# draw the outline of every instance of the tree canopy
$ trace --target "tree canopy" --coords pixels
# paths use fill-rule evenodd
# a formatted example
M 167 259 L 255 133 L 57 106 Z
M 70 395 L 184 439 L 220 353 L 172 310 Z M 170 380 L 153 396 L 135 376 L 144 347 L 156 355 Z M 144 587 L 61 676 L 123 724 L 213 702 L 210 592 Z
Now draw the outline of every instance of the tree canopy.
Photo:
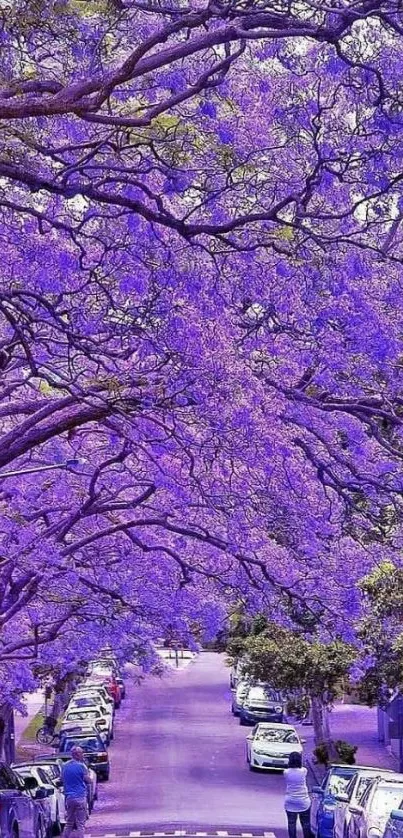
M 212 638 L 239 599 L 288 628 L 295 625 L 352 643 L 364 602 L 358 581 L 385 560 L 399 563 L 402 511 L 403 404 L 401 339 L 402 181 L 402 113 L 400 68 L 403 21 L 400 0 L 266 0 L 31 0 L 9 0 L 0 11 L 0 191 L 2 266 L 0 282 L 0 468 L 3 472 L 79 458 L 77 469 L 1 478 L 0 663 L 17 687 L 29 682 L 34 663 L 58 660 L 68 669 L 79 656 L 127 636 L 143 644 L 173 626 L 187 639 L 195 622 Z

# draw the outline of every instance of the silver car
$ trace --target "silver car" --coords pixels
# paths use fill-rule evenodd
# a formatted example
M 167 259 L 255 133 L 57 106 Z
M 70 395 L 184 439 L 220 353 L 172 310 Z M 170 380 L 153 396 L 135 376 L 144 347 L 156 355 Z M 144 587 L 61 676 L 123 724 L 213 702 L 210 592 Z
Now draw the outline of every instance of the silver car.
M 391 770 L 362 766 L 354 766 L 356 770 L 343 793 L 335 794 L 336 805 L 334 811 L 334 838 L 347 838 L 352 815 L 350 807 L 354 807 L 360 804 L 362 798 L 367 788 L 376 777 L 383 776 L 393 773 Z
M 360 802 L 354 805 L 349 805 L 351 816 L 348 832 L 349 838 L 383 838 L 386 825 L 392 810 L 398 809 L 403 802 L 403 774 L 396 774 L 392 773 L 387 777 L 378 777 L 371 782 L 361 798 Z

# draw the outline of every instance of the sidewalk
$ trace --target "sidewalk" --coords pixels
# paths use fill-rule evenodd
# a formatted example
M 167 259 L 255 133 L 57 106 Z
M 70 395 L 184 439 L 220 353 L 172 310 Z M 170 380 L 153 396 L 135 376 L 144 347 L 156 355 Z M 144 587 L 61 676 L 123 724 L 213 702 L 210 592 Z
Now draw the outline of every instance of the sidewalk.
M 355 704 L 336 704 L 330 714 L 330 727 L 331 735 L 334 740 L 341 739 L 358 746 L 356 757 L 356 764 L 392 769 L 398 771 L 397 761 L 384 745 L 378 741 L 377 720 L 377 709 Z M 324 774 L 323 766 L 315 763 L 312 755 L 314 746 L 313 737 L 313 727 L 298 724 L 297 728 L 300 736 L 306 740 L 305 749 L 308 764 L 314 779 L 314 783 L 320 782 Z
M 23 715 L 17 711 L 15 712 L 14 716 L 15 738 L 16 746 L 18 746 L 24 732 L 36 715 L 44 706 L 44 690 L 42 689 L 30 694 L 24 695 L 23 700 L 27 709 L 27 715 Z
M 156 651 L 164 663 L 171 668 L 177 671 L 184 669 L 197 657 L 196 653 L 189 650 L 179 650 L 176 657 L 175 650 L 163 648 L 156 649 Z

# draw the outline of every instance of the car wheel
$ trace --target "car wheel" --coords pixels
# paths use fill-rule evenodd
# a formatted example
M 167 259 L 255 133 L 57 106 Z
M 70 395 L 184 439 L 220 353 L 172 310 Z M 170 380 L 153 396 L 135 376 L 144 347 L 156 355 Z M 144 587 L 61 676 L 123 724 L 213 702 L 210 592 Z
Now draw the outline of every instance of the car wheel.
M 114 732 L 115 731 L 111 730 L 110 731 L 109 737 L 110 741 L 113 741 L 114 737 Z
M 241 726 L 245 726 L 246 723 L 243 717 L 241 716 L 240 715 L 239 723 Z
M 252 765 L 251 761 L 250 763 L 249 761 L 249 770 L 253 772 L 255 772 L 259 769 L 256 768 L 256 766 Z
M 19 838 L 19 832 L 18 825 L 16 824 L 14 824 L 11 831 L 11 838 Z

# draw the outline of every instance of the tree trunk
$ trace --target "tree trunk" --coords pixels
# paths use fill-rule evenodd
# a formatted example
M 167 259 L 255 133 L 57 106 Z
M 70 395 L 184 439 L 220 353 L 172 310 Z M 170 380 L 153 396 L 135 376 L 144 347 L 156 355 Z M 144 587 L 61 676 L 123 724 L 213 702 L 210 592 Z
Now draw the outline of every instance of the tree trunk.
M 324 716 L 325 707 L 320 696 L 315 695 L 311 695 L 311 700 L 312 720 L 314 731 L 314 740 L 316 746 L 327 741 L 327 737 L 329 733 L 328 726 L 325 721 Z
M 326 705 L 320 696 L 311 696 L 312 715 L 312 719 L 314 730 L 314 737 L 315 745 L 324 744 L 327 746 L 329 762 L 338 760 L 339 756 L 335 748 L 334 742 L 331 736 L 330 727 L 329 711 Z

